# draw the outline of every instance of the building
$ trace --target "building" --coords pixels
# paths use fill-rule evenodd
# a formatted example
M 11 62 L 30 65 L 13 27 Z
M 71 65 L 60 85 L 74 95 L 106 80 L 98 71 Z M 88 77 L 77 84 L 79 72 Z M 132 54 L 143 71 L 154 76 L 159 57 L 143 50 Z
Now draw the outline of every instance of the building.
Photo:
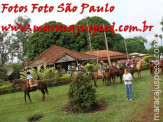
M 107 50 L 97 50 L 99 51 L 94 51 L 90 52 L 92 51 L 85 52 L 85 54 L 92 55 L 98 57 L 98 61 L 107 61 L 108 59 L 107 54 Z M 115 61 L 125 59 L 127 59 L 127 55 L 128 54 L 124 53 L 113 51 L 110 50 L 109 53 L 111 61 Z
M 58 64 L 67 64 L 67 65 L 73 62 L 76 62 L 77 63 L 81 61 L 96 60 L 97 58 L 97 57 L 86 54 L 85 54 L 75 51 L 61 47 L 59 46 L 53 45 L 45 51 L 33 61 L 29 61 L 25 62 L 25 69 L 32 68 L 34 68 L 40 65 L 43 65 L 45 62 L 47 66 L 54 66 L 54 67 Z

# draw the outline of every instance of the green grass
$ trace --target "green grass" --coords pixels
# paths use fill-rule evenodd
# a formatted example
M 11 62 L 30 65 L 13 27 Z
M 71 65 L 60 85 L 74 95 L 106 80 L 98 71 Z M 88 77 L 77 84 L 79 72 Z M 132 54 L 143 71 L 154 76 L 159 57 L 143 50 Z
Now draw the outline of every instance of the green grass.
M 134 101 L 130 102 L 125 100 L 126 96 L 125 95 L 125 88 L 124 84 L 120 84 L 119 79 L 119 77 L 117 80 L 118 84 L 107 87 L 102 85 L 102 81 L 98 80 L 97 97 L 99 99 L 105 100 L 108 104 L 108 108 L 104 111 L 102 111 L 94 113 L 89 113 L 83 114 L 85 113 L 77 114 L 68 114 L 64 112 L 61 111 L 62 107 L 68 102 L 68 93 L 69 85 L 57 86 L 58 87 L 49 88 L 49 94 L 44 102 L 41 99 L 42 95 L 40 91 L 38 91 L 31 93 L 31 97 L 33 102 L 30 105 L 28 98 L 26 105 L 24 102 L 24 94 L 23 92 L 7 94 L 3 95 L 0 96 L 0 122 L 26 122 L 28 117 L 33 116 L 37 114 L 44 114 L 44 118 L 40 121 L 45 122 L 100 122 L 124 122 L 132 120 L 134 118 L 139 121 L 143 119 L 143 115 L 145 110 L 149 105 L 151 100 L 151 96 L 150 94 L 152 89 L 153 83 L 153 78 L 149 73 L 149 71 L 144 71 L 142 74 L 142 78 L 141 80 L 137 78 L 137 74 L 135 72 L 135 77 L 133 85 L 133 89 Z M 160 106 L 163 102 L 163 99 L 161 97 L 160 101 Z M 162 89 L 163 84 L 161 81 L 161 88 L 159 89 Z M 163 76 L 160 77 L 163 79 Z M 163 94 L 160 96 L 163 97 Z

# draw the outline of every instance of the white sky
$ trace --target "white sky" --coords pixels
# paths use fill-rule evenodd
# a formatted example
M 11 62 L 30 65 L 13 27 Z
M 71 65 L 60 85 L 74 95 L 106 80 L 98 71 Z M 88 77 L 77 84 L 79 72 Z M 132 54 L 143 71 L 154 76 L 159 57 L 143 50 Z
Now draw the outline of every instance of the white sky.
M 110 23 L 115 22 L 117 27 L 120 25 L 137 25 L 138 27 L 142 27 L 142 23 L 145 19 L 149 25 L 154 25 L 154 27 L 151 32 L 133 32 L 135 33 L 123 32 L 121 33 L 125 38 L 137 36 L 142 36 L 146 37 L 149 41 L 151 41 L 156 38 L 154 38 L 154 34 L 163 34 L 160 23 L 163 17 L 162 13 L 163 11 L 163 0 L 100 0 L 49 0 L 0 0 L 0 12 L 2 11 L 2 4 L 7 3 L 9 3 L 9 5 L 13 5 L 18 4 L 19 6 L 23 6 L 27 5 L 28 7 L 28 12 L 24 13 L 12 13 L 14 12 L 8 13 L 6 10 L 4 13 L 0 13 L 0 22 L 0 26 L 4 25 L 13 24 L 15 18 L 16 18 L 20 15 L 27 15 L 32 20 L 31 25 L 40 25 L 46 22 L 54 20 L 62 23 L 67 25 L 74 24 L 86 16 L 99 16 L 106 20 L 110 22 Z M 79 14 L 81 10 L 81 7 L 80 7 L 82 3 L 89 3 L 87 4 L 98 6 L 98 5 L 105 6 L 106 3 L 110 3 L 108 4 L 111 5 L 115 6 L 115 10 L 111 13 L 107 12 L 108 13 L 89 13 L 88 10 L 90 9 L 85 9 L 85 15 L 83 14 Z M 31 12 L 32 5 L 30 5 L 34 3 L 38 3 L 39 5 L 43 5 L 47 4 L 55 7 L 52 13 L 45 13 L 41 12 L 41 13 L 36 12 L 32 13 Z M 61 12 L 63 13 L 58 13 L 56 12 L 57 8 L 57 6 L 61 4 L 62 3 L 72 3 L 72 5 L 74 5 L 78 6 L 78 11 L 77 11 L 73 13 L 67 13 Z M 161 44 L 160 41 L 159 44 Z

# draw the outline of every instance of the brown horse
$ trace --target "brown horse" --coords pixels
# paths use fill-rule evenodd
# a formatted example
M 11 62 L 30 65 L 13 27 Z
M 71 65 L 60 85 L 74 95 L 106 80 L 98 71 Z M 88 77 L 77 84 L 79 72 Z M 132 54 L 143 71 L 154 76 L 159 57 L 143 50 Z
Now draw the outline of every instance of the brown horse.
M 112 78 L 114 84 L 116 84 L 116 76 L 117 68 L 115 66 L 111 66 L 109 69 L 110 73 L 110 83 Z
M 41 80 L 36 81 L 38 82 L 38 85 L 36 86 L 34 86 L 31 88 L 27 86 L 27 82 L 24 81 L 19 79 L 15 79 L 12 85 L 12 86 L 19 85 L 21 88 L 23 92 L 24 90 L 24 98 L 26 103 L 26 96 L 27 94 L 31 104 L 32 100 L 31 100 L 29 92 L 35 91 L 39 89 L 39 91 L 40 89 L 43 95 L 42 99 L 44 102 L 45 98 L 45 91 L 48 95 L 48 91 L 47 87 L 46 82 L 45 82 Z
M 125 67 L 121 67 L 123 68 L 118 69 L 118 75 L 120 78 L 120 82 L 122 83 L 123 82 L 122 79 L 124 72 Z
M 155 74 L 154 73 L 154 67 L 157 66 L 153 63 L 155 62 L 150 62 L 149 68 L 150 70 L 151 75 Z M 159 66 L 161 70 L 161 74 L 163 74 L 163 63 Z
M 102 77 L 102 73 L 99 71 L 94 72 L 93 77 L 94 75 L 94 86 L 97 87 L 97 84 L 96 83 L 99 78 L 102 78 L 103 83 L 103 85 L 110 85 L 111 75 L 112 72 L 113 74 L 112 70 L 113 72 L 113 68 L 109 68 L 109 70 L 104 70 L 104 76 Z
M 110 76 L 111 70 L 105 70 L 104 75 L 103 82 L 103 86 L 104 84 L 108 86 L 109 84 L 110 86 L 110 82 L 111 78 L 110 80 L 111 74 Z
M 154 63 L 152 62 L 151 61 L 149 67 L 151 75 L 155 74 L 154 73 Z

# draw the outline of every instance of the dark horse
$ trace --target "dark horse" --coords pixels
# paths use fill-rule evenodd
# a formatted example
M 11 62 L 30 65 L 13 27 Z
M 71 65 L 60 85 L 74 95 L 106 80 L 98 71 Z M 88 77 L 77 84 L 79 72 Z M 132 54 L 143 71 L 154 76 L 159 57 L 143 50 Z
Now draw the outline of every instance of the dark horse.
M 21 88 L 23 92 L 24 90 L 24 98 L 26 103 L 26 96 L 27 94 L 31 104 L 32 100 L 31 100 L 29 92 L 32 92 L 38 90 L 38 89 L 41 90 L 41 91 L 43 95 L 42 99 L 44 102 L 45 98 L 45 91 L 48 95 L 48 91 L 47 87 L 46 82 L 45 82 L 41 80 L 37 80 L 38 84 L 37 86 L 34 86 L 31 88 L 27 86 L 27 82 L 23 81 L 19 79 L 15 79 L 12 86 L 19 85 Z

